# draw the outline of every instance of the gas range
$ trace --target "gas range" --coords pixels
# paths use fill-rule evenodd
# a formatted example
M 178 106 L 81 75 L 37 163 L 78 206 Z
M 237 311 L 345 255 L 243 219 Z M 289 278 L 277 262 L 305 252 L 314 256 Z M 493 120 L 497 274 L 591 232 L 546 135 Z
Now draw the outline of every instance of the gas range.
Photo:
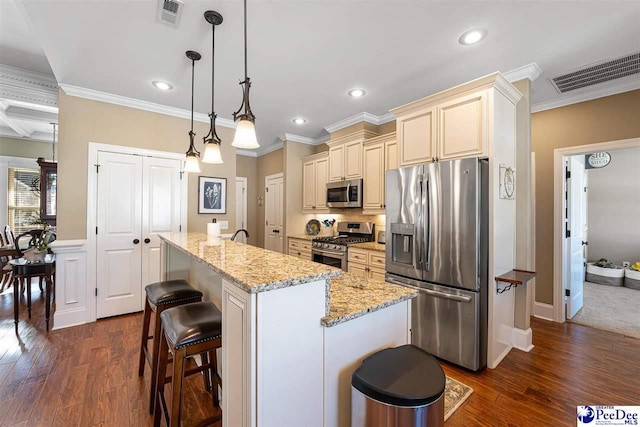
M 355 243 L 374 241 L 374 223 L 366 222 L 340 222 L 337 226 L 339 235 L 334 237 L 322 237 L 314 238 L 312 242 L 312 257 L 313 261 L 333 266 L 347 270 L 347 254 L 348 246 Z

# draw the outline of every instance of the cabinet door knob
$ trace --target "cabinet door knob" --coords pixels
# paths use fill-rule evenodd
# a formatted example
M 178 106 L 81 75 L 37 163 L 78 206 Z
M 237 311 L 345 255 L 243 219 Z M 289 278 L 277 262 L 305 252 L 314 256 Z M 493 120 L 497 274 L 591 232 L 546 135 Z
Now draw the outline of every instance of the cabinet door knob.
M 141 241 L 140 240 L 136 238 L 136 239 L 133 240 L 134 245 L 135 244 L 137 244 Z

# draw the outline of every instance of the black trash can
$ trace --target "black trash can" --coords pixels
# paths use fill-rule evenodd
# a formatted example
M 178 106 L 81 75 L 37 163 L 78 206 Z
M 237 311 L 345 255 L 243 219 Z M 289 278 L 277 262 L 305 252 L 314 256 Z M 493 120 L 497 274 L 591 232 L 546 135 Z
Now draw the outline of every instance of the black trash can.
M 382 350 L 365 359 L 362 364 L 352 375 L 352 400 L 351 427 L 442 427 L 444 423 L 444 394 L 446 377 L 439 363 L 432 355 L 413 345 L 405 345 L 399 347 Z

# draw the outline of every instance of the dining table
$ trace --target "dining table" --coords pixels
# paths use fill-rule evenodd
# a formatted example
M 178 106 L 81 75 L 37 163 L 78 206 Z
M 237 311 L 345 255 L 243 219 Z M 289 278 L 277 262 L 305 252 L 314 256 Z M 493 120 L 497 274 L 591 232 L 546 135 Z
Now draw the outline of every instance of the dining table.
M 45 308 L 46 330 L 49 331 L 49 324 L 53 291 L 53 278 L 55 274 L 55 254 L 47 254 L 42 261 L 29 261 L 24 258 L 16 258 L 8 261 L 8 264 L 12 266 L 14 285 L 14 323 L 17 330 L 19 319 L 19 314 L 20 282 L 24 279 L 28 280 L 28 284 L 25 287 L 27 302 L 28 317 L 31 318 L 31 292 L 30 279 L 36 277 L 43 278 L 45 283 Z M 3 256 L 1 248 L 0 250 L 0 256 Z

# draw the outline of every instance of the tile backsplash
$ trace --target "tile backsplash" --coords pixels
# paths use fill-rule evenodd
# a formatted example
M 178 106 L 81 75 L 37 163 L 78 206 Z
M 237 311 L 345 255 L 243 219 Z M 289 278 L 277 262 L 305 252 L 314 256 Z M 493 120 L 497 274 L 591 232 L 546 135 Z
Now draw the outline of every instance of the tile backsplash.
M 347 214 L 330 214 L 306 215 L 307 221 L 315 218 L 321 222 L 327 219 L 335 219 L 335 222 L 333 226 L 333 235 L 337 234 L 337 223 L 347 221 L 372 222 L 375 224 L 375 233 L 377 238 L 377 232 L 385 229 L 386 219 L 385 214 L 377 215 L 363 215 L 359 213 L 349 213 Z M 304 234 L 305 230 L 292 231 L 292 234 Z M 320 234 L 329 235 L 324 226 Z

